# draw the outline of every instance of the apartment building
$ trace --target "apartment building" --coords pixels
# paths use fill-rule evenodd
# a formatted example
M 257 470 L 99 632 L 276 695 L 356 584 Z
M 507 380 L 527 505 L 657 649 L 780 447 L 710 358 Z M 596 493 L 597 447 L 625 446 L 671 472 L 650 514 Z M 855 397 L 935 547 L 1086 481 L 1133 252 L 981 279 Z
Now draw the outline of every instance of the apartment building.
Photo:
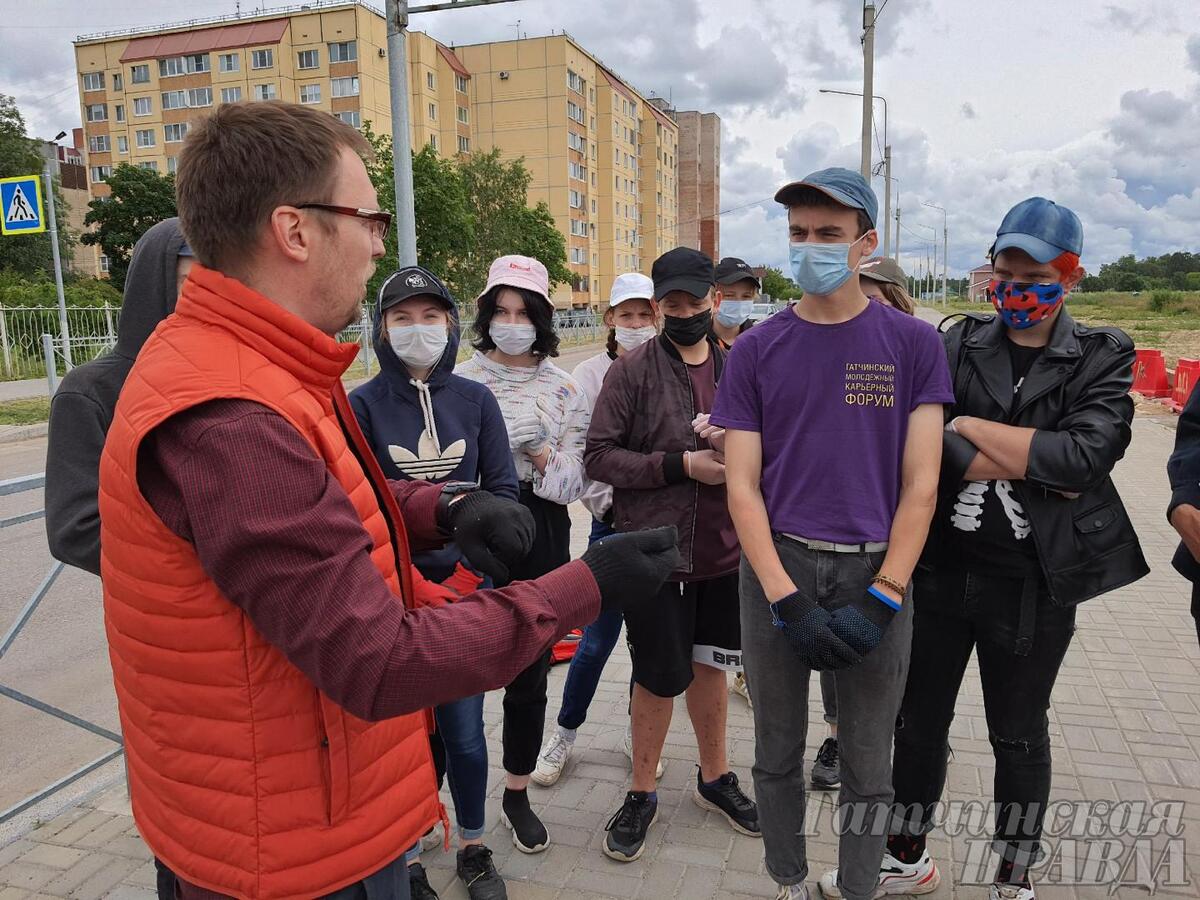
M 567 241 L 568 265 L 574 275 L 572 283 L 557 287 L 554 298 L 557 307 L 601 308 L 616 276 L 627 271 L 647 271 L 659 245 L 675 245 L 677 127 L 667 115 L 655 115 L 642 95 L 567 34 L 455 47 L 455 53 L 473 74 L 472 97 L 475 136 L 480 148 L 499 148 L 506 159 L 522 157 L 532 176 L 528 202 L 545 201 Z M 661 205 L 652 189 L 662 190 Z
M 679 244 L 704 251 L 715 260 L 720 259 L 720 172 L 721 122 L 717 114 L 694 111 L 680 111 L 675 114 L 680 137 L 679 194 Z
M 115 166 L 124 162 L 166 173 L 175 171 L 178 153 L 190 124 L 222 103 L 255 100 L 280 100 L 312 105 L 358 128 L 369 122 L 377 133 L 391 132 L 385 21 L 375 10 L 358 0 L 308 8 L 267 16 L 221 17 L 202 23 L 83 36 L 75 42 L 89 179 L 94 196 L 106 195 L 105 180 Z M 468 93 L 470 75 L 449 50 L 424 33 L 409 34 L 411 118 L 413 147 L 432 144 L 446 157 L 472 149 Z

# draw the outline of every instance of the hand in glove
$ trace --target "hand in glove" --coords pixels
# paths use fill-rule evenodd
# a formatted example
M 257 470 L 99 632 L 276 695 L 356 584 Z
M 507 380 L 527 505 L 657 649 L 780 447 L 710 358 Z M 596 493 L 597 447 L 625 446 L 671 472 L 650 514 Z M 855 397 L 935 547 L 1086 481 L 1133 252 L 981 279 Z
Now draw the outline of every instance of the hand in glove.
M 831 614 L 813 601 L 803 596 L 797 591 L 770 605 L 773 625 L 783 633 L 800 659 L 811 669 L 826 670 L 845 668 L 861 661 L 861 655 L 830 629 Z
M 606 537 L 591 545 L 581 559 L 590 568 L 600 590 L 602 611 L 624 611 L 639 604 L 652 600 L 669 575 L 681 567 L 682 558 L 677 548 L 678 532 L 674 526 L 668 526 Z
M 508 582 L 511 567 L 521 562 L 531 549 L 535 534 L 535 525 L 531 512 L 519 503 L 480 490 L 465 494 L 453 501 L 446 512 L 450 534 L 467 560 L 475 569 L 492 578 L 494 584 L 502 585 Z
M 858 653 L 864 655 L 870 653 L 882 640 L 886 631 L 899 607 L 899 603 L 874 585 L 858 599 L 832 612 L 829 629 Z
M 516 418 L 508 427 L 510 442 L 510 447 L 514 452 L 519 450 L 536 456 L 549 441 L 550 431 L 548 424 L 542 415 L 531 413 L 527 413 Z

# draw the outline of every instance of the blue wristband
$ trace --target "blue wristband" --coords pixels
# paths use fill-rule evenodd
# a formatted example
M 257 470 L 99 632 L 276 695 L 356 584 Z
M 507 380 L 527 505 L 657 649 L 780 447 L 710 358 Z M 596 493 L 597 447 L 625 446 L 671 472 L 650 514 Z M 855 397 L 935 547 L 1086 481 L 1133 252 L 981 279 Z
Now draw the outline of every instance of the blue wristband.
M 866 591 L 872 596 L 889 607 L 895 612 L 901 611 L 901 605 L 897 602 L 872 585 Z

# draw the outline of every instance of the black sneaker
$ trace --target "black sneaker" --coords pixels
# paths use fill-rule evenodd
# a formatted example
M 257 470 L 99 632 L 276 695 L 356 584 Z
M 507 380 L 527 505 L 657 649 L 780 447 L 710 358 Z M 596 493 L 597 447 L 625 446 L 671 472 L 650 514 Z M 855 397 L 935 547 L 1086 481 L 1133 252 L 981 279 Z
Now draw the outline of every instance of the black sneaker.
M 656 822 L 658 813 L 657 800 L 649 797 L 648 793 L 630 791 L 627 795 L 623 805 L 610 819 L 606 826 L 607 834 L 602 852 L 616 861 L 629 862 L 637 860 L 643 853 L 645 840 L 649 827 Z
M 695 801 L 701 808 L 721 813 L 736 831 L 754 837 L 761 837 L 757 805 L 739 789 L 737 776 L 732 772 L 722 775 L 714 787 L 709 787 L 703 783 L 699 768 L 697 766 L 697 784 L 694 796 Z
M 825 740 L 819 750 L 811 771 L 811 779 L 814 789 L 831 790 L 837 788 L 840 784 L 840 752 L 837 738 L 830 737 Z
M 484 845 L 470 845 L 458 851 L 457 858 L 457 875 L 464 882 L 471 900 L 508 900 L 505 883 L 495 868 L 492 859 L 492 851 Z
M 532 810 L 529 804 L 527 791 L 517 791 L 506 789 L 503 796 L 501 822 L 512 831 L 514 846 L 520 851 L 527 854 L 535 854 L 543 851 L 549 846 L 550 840 L 547 830 L 539 818 Z
M 412 900 L 439 900 L 438 895 L 428 882 L 427 874 L 420 862 L 409 865 L 408 870 L 411 896 Z

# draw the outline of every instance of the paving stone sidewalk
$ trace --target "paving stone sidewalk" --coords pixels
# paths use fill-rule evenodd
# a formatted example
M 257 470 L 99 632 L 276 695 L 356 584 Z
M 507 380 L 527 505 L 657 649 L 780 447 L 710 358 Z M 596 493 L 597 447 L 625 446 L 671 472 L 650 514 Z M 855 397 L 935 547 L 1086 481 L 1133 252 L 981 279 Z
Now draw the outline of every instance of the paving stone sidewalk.
M 1179 801 L 1178 832 L 1187 849 L 1164 857 L 1166 835 L 1155 837 L 1148 862 L 1163 863 L 1158 894 L 1200 897 L 1200 658 L 1184 583 L 1167 564 L 1176 541 L 1163 515 L 1168 493 L 1164 470 L 1175 432 L 1157 419 L 1138 418 L 1130 451 L 1116 477 L 1154 570 L 1135 585 L 1084 605 L 1079 612 L 1078 633 L 1059 678 L 1051 716 L 1055 763 L 1053 799 L 1069 801 Z M 587 724 L 580 729 L 574 763 L 554 789 L 531 788 L 535 804 L 552 832 L 553 846 L 537 857 L 516 853 L 498 820 L 502 781 L 500 769 L 500 694 L 489 696 L 485 713 L 493 764 L 488 813 L 490 843 L 513 900 L 679 897 L 697 900 L 775 897 L 775 887 L 763 871 L 761 842 L 734 833 L 720 819 L 697 808 L 691 800 L 695 752 L 684 708 L 680 702 L 666 745 L 667 768 L 659 792 L 661 813 L 642 859 L 629 865 L 610 861 L 599 852 L 604 826 L 626 791 L 630 767 L 620 748 L 625 727 L 630 658 L 621 644 L 607 668 Z M 152 898 L 154 869 L 130 816 L 123 785 L 115 777 L 112 786 L 0 849 L 0 900 L 30 897 Z M 947 801 L 977 802 L 991 797 L 992 759 L 977 672 L 972 664 L 962 691 L 953 730 Z M 1046 879 L 1073 864 L 1062 859 L 1071 850 L 1082 870 L 1088 853 L 1114 852 L 1126 882 L 1149 870 L 1132 865 L 1132 837 L 1120 845 L 1104 845 L 1113 825 L 1109 821 L 1085 842 L 1050 841 L 1060 860 L 1037 890 L 1043 900 L 1146 897 L 1146 888 L 1047 884 Z M 963 883 L 964 872 L 986 844 L 987 826 L 952 835 L 936 831 L 930 843 L 945 878 L 933 898 L 986 898 L 986 886 Z M 831 795 L 810 796 L 810 885 L 836 861 Z M 744 702 L 734 696 L 729 712 L 731 762 L 748 786 L 753 752 L 752 721 Z M 453 856 L 437 851 L 424 855 L 432 883 L 446 900 L 464 900 L 467 895 L 453 874 Z M 810 703 L 809 760 L 825 735 L 815 678 Z M 548 721 L 551 725 L 560 702 L 565 666 L 551 673 Z M 586 541 L 587 514 L 575 515 L 575 547 L 580 552 Z M 1189 885 L 1161 886 L 1170 874 Z M 985 880 L 995 863 L 987 858 Z

